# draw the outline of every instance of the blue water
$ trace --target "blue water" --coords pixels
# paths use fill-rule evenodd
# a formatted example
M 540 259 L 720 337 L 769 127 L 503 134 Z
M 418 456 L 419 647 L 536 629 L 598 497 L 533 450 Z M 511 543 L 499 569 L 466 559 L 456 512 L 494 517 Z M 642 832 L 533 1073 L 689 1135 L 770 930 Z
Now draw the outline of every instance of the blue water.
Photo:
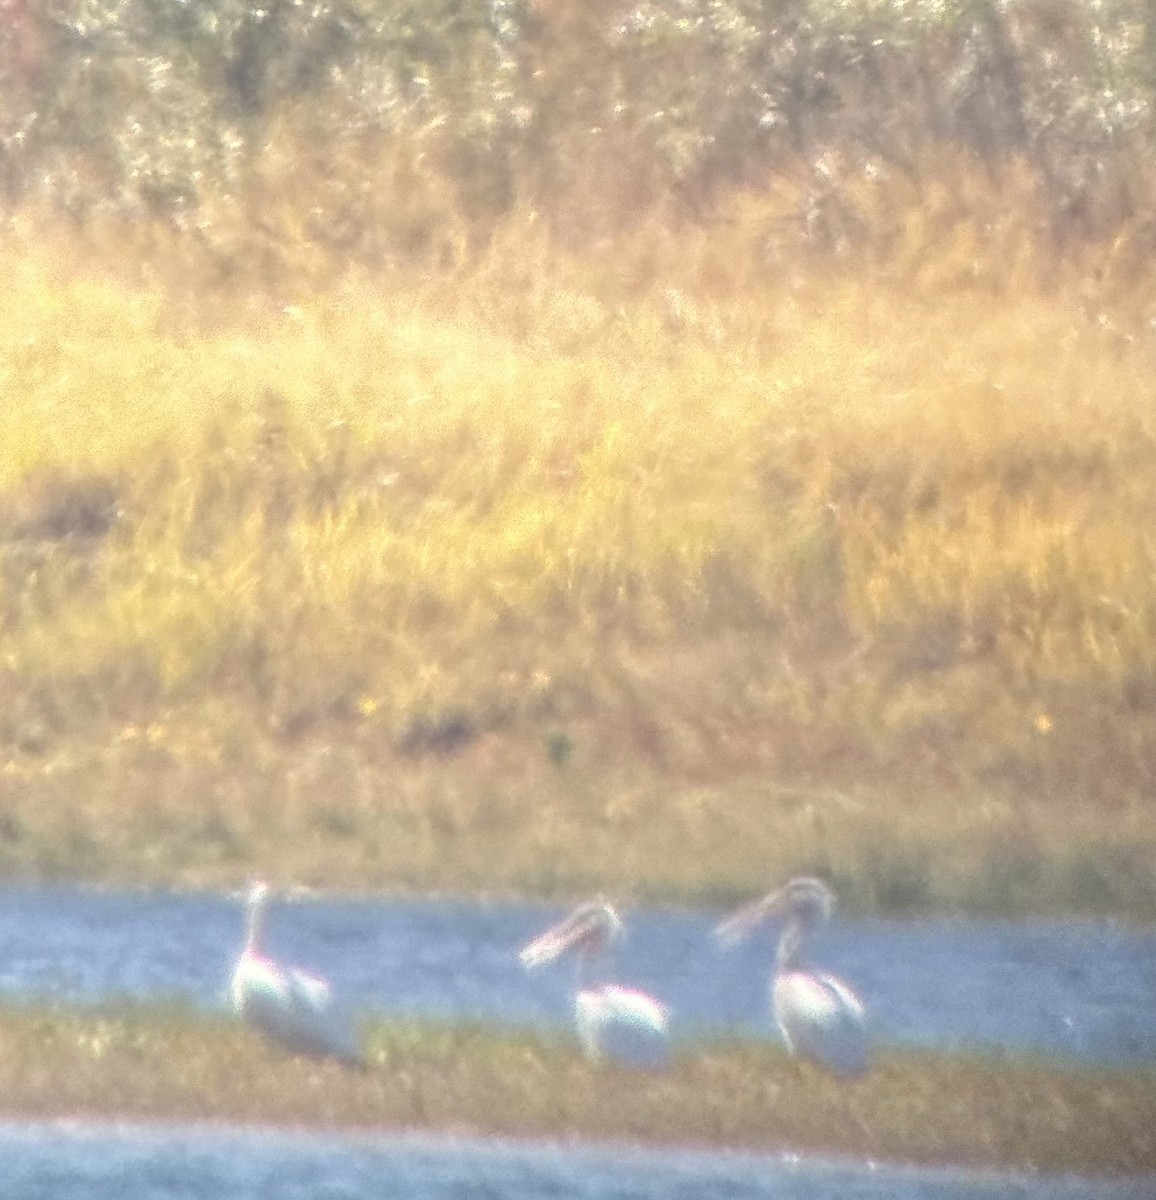
M 980 1200 L 1017 1196 L 1025 1200 L 1147 1200 L 1156 1195 L 1156 1177 L 1127 1182 L 999 1175 L 805 1159 L 408 1137 L 364 1137 L 239 1129 L 15 1123 L 0 1127 L 0 1199 L 7 1200 L 151 1200 L 217 1198 L 444 1200 L 477 1197 L 528 1200 L 822 1198 L 826 1200 Z M 813 958 L 854 985 L 869 1008 L 875 1037 L 884 1042 L 1055 1055 L 1091 1063 L 1156 1063 L 1156 932 L 1106 923 L 840 920 L 814 938 Z M 548 906 L 431 901 L 353 902 L 307 897 L 273 904 L 267 932 L 270 952 L 327 975 L 345 1000 L 364 1012 L 561 1029 L 570 1022 L 572 975 L 564 966 L 526 973 L 517 962 L 518 948 L 562 911 Z M 208 1009 L 219 1009 L 242 932 L 241 899 L 199 894 L 97 892 L 67 888 L 0 887 L 0 999 L 90 1004 L 114 998 L 177 999 Z M 647 988 L 672 1006 L 675 1034 L 689 1044 L 701 1036 L 775 1037 L 765 1004 L 773 934 L 728 952 L 717 948 L 710 934 L 718 913 L 627 911 L 629 935 L 619 959 L 621 980 Z
M 1096 922 L 883 921 L 841 919 L 815 935 L 812 958 L 854 985 L 869 1009 L 874 1036 L 882 1042 L 946 1048 L 997 1048 L 1102 1063 L 1156 1063 L 1156 931 Z M 435 901 L 357 901 L 307 898 L 275 901 L 269 916 L 268 946 L 275 955 L 325 974 L 345 1001 L 366 1013 L 474 1020 L 507 1026 L 562 1027 L 570 1022 L 572 975 L 564 964 L 526 973 L 516 960 L 519 946 L 562 912 L 556 907 Z M 181 998 L 205 1008 L 218 1008 L 242 936 L 241 900 L 207 894 L 119 893 L 60 888 L 0 887 L 0 999 L 90 1003 L 116 997 Z M 618 959 L 621 981 L 644 987 L 672 1006 L 675 1036 L 687 1041 L 706 1035 L 774 1038 L 765 998 L 774 931 L 730 951 L 717 948 L 710 934 L 717 914 L 643 909 L 625 912 L 629 934 Z
M 0 1126 L 0 1165 L 5 1200 L 380 1200 L 703 1200 L 1031 1200 L 1152 1200 L 1156 1179 L 1115 1182 L 907 1168 L 783 1157 L 532 1144 L 408 1136 L 367 1137 L 187 1127 L 161 1128 L 52 1124 Z

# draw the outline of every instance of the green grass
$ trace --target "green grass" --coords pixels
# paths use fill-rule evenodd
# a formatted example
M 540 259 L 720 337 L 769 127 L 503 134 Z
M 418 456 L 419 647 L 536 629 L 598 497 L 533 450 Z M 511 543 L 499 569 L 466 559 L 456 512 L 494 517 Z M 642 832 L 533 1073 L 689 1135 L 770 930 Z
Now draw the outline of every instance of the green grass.
M 1156 1171 L 1156 1081 L 1150 1071 L 1085 1071 L 1059 1064 L 895 1051 L 882 1053 L 864 1080 L 846 1085 L 792 1061 L 773 1047 L 713 1043 L 681 1046 L 671 1071 L 649 1075 L 585 1062 L 568 1040 L 488 1032 L 479 1028 L 381 1023 L 365 1031 L 371 1068 L 361 1075 L 334 1064 L 291 1059 L 226 1019 L 173 1008 L 128 1008 L 91 1011 L 9 1009 L 0 1014 L 0 1112 L 11 1116 L 235 1122 L 346 1128 L 464 1130 L 480 1134 L 801 1151 L 905 1162 L 946 1163 L 1092 1175 L 1138 1174 Z

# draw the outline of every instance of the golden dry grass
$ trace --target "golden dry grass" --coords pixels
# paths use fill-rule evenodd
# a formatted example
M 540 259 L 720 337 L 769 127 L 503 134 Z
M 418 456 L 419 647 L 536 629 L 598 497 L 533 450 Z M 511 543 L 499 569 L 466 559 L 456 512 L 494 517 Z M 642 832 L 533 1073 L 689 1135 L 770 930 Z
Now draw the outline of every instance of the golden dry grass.
M 656 217 L 602 251 L 568 256 L 530 218 L 516 217 L 467 266 L 350 280 L 321 294 L 228 296 L 231 312 L 180 280 L 197 276 L 183 242 L 145 258 L 153 288 L 107 270 L 108 252 L 41 230 L 1 251 L 8 286 L 0 302 L 0 583 L 0 800 L 0 858 L 10 873 L 217 883 L 253 871 L 364 887 L 557 892 L 594 886 L 654 895 L 736 894 L 799 866 L 831 872 L 856 904 L 1156 911 L 1151 792 L 1156 733 L 1156 612 L 1149 598 L 1156 537 L 1154 370 L 1141 313 L 1151 282 L 1112 265 L 1052 258 L 1034 243 L 1030 218 L 994 220 L 1008 193 L 945 167 L 945 190 L 909 197 L 894 183 L 846 199 L 889 235 L 872 254 L 821 268 L 777 237 L 791 184 L 737 197 L 713 224 L 691 232 Z
M 1093 1175 L 1146 1174 L 1156 1171 L 1156 1087 L 1150 1071 L 1085 1071 L 1053 1064 L 889 1051 L 863 1080 L 849 1085 L 792 1062 L 773 1048 L 717 1045 L 683 1048 L 672 1071 L 652 1075 L 586 1063 L 568 1044 L 470 1029 L 380 1025 L 368 1031 L 370 1070 L 358 1075 L 336 1064 L 291 1059 L 222 1019 L 173 1010 L 126 1009 L 84 1013 L 9 1010 L 0 1016 L 0 1112 L 24 1118 L 83 1117 L 188 1121 L 204 1120 L 347 1128 L 465 1130 L 479 1134 L 591 1139 L 835 1154 L 876 1160 L 965 1165 Z

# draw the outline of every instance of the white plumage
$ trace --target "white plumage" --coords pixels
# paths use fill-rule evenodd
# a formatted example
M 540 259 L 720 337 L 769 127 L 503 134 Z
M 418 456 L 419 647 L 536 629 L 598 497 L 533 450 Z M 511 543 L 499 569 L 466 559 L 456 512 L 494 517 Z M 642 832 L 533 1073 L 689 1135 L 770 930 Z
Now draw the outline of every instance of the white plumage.
M 365 1064 L 352 1023 L 337 1009 L 328 982 L 297 968 L 281 965 L 261 953 L 260 944 L 269 890 L 265 883 L 257 882 L 251 888 L 248 899 L 246 942 L 233 972 L 230 987 L 230 999 L 235 1012 L 271 1039 L 296 1054 L 336 1059 L 348 1065 L 363 1068 Z
M 570 949 L 577 952 L 579 977 L 575 998 L 575 1022 L 579 1039 L 587 1056 L 595 1061 L 607 1058 L 630 1065 L 656 1067 L 669 1062 L 669 1013 L 665 1005 L 644 992 L 609 981 L 611 950 L 623 935 L 623 923 L 611 905 L 600 900 L 581 904 L 566 919 L 546 930 L 522 949 L 519 956 L 523 966 L 534 968 L 554 961 Z
M 840 1077 L 852 1077 L 865 1073 L 868 1063 L 868 1044 L 865 1009 L 855 993 L 842 981 L 832 975 L 804 969 L 800 961 L 803 938 L 817 924 L 829 918 L 834 908 L 834 895 L 823 881 L 810 877 L 797 877 L 762 899 L 741 909 L 719 925 L 715 934 L 726 944 L 745 938 L 762 920 L 778 915 L 786 919 L 779 942 L 771 988 L 771 1008 L 789 1052 L 819 1064 Z

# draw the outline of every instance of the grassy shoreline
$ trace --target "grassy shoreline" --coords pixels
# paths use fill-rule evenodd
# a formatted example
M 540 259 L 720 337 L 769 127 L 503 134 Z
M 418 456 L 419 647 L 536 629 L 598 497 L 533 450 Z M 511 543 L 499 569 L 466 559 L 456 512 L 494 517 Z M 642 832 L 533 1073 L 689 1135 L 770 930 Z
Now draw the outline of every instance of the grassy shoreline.
M 993 799 L 902 801 L 880 789 L 782 786 L 756 772 L 715 782 L 675 777 L 635 764 L 604 763 L 580 745 L 575 761 L 560 769 L 533 735 L 505 739 L 494 735 L 449 757 L 420 762 L 337 736 L 306 740 L 298 746 L 255 746 L 253 756 L 218 765 L 188 764 L 156 747 L 121 744 L 20 780 L 0 775 L 0 880 L 34 883 L 68 882 L 102 887 L 232 889 L 259 875 L 281 885 L 380 895 L 449 895 L 571 900 L 600 891 L 629 902 L 720 908 L 756 894 L 794 873 L 820 873 L 836 887 L 843 912 L 901 914 L 966 913 L 981 916 L 1109 917 L 1156 923 L 1156 887 L 1148 866 L 1156 849 L 1156 833 L 1146 818 L 1122 822 L 1112 810 L 1069 812 L 1051 801 Z
M 904 1162 L 1097 1175 L 1132 1175 L 1156 1172 L 1156 1075 L 1151 1071 L 1084 1070 L 1054 1063 L 893 1051 L 882 1052 L 865 1080 L 848 1086 L 793 1062 L 773 1047 L 719 1044 L 681 1047 L 671 1072 L 652 1075 L 587 1064 L 565 1040 L 454 1027 L 375 1023 L 366 1033 L 370 1068 L 363 1076 L 333 1065 L 288 1058 L 223 1018 L 169 1009 L 134 1008 L 96 1011 L 9 1009 L 0 1012 L 0 1115 L 27 1119 L 110 1118 L 358 1129 L 427 1130 L 483 1135 L 802 1152 Z
M 374 890 L 569 896 L 601 888 L 625 899 L 734 900 L 797 870 L 827 874 L 851 910 L 1112 914 L 1156 920 L 1156 605 L 1156 423 L 1150 401 L 1155 369 L 1142 285 L 1110 311 L 1094 307 L 1082 258 L 1042 282 L 1030 214 L 1022 210 L 1023 255 L 966 244 L 979 275 L 913 278 L 862 260 L 821 271 L 800 249 L 793 271 L 759 269 L 778 202 L 752 191 L 687 238 L 657 216 L 598 251 L 569 254 L 517 217 L 484 254 L 433 273 L 368 274 L 285 304 L 255 289 L 225 318 L 208 295 L 177 303 L 163 276 L 150 291 L 100 271 L 101 254 L 49 227 L 0 247 L 9 280 L 0 308 L 0 528 L 0 877 L 219 886 L 259 873 L 280 882 Z
M 105 4 L 91 20 L 19 2 L 0 59 L 6 91 L 0 193 L 0 878 L 225 887 L 249 877 L 360 890 L 735 900 L 795 871 L 823 872 L 852 910 L 1112 914 L 1156 921 L 1156 436 L 1150 150 L 1156 134 L 1150 5 L 798 1 L 767 22 L 756 3 L 489 3 L 273 5 L 223 0 L 213 6 Z
M 0 872 L 178 880 L 270 873 L 282 852 L 303 882 L 346 871 L 368 886 L 552 892 L 599 886 L 668 895 L 747 890 L 791 869 L 828 869 L 856 905 L 1156 912 L 1149 861 L 1156 842 L 1156 612 L 1149 595 L 1156 550 L 1156 424 L 1150 402 L 1154 366 L 1147 342 L 1088 318 L 1079 285 L 934 288 L 907 296 L 871 272 L 794 283 L 718 271 L 755 253 L 765 212 L 718 223 L 686 249 L 669 228 L 621 242 L 622 263 L 654 256 L 644 286 L 613 280 L 610 262 L 564 256 L 515 226 L 496 260 L 437 280 L 364 281 L 222 329 L 178 322 L 164 297 L 81 270 L 70 279 L 42 246 L 0 247 L 11 280 L 0 305 L 0 357 L 11 402 L 0 415 Z

